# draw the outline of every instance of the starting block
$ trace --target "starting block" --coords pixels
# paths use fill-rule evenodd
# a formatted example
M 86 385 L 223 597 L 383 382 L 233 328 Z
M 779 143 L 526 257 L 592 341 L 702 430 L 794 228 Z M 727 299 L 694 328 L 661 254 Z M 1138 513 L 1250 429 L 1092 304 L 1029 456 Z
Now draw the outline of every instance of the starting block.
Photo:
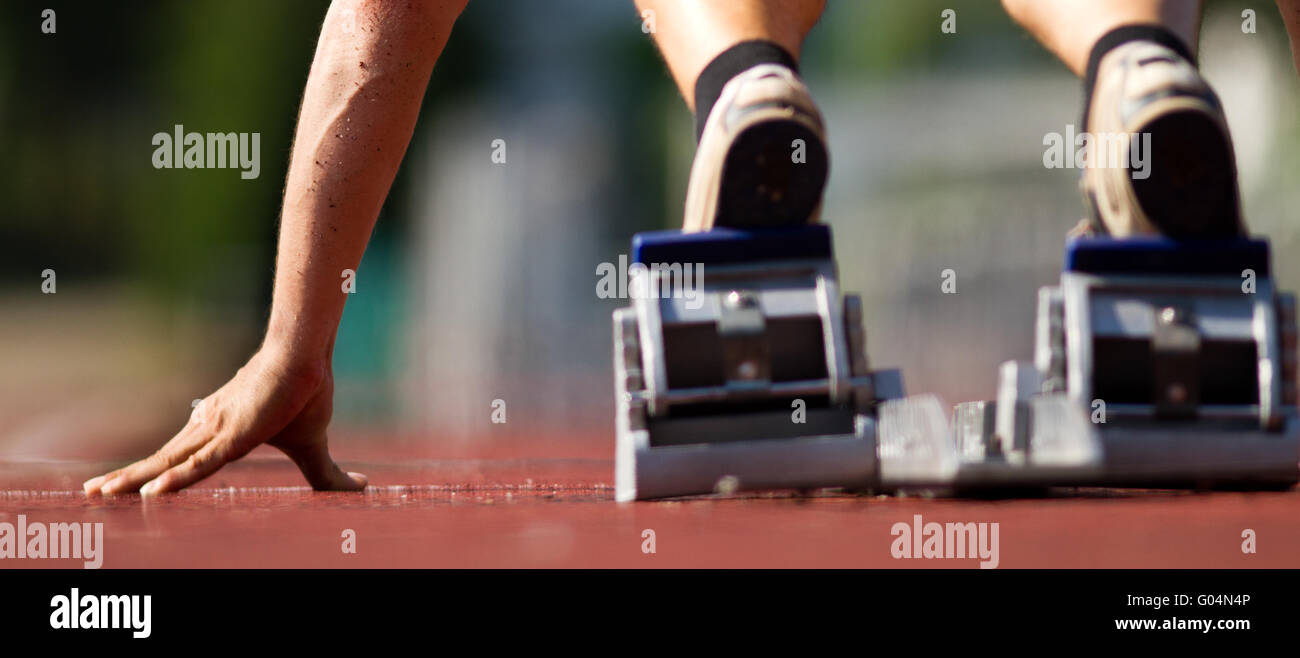
M 898 370 L 868 370 L 860 299 L 840 295 L 829 227 L 815 225 L 786 229 L 743 230 L 719 229 L 698 233 L 666 231 L 637 234 L 633 240 L 632 306 L 613 313 L 616 408 L 616 497 L 619 501 L 745 490 L 873 487 L 881 479 L 876 447 L 880 403 L 903 396 L 902 378 Z
M 1150 239 L 1081 238 L 1068 243 L 1060 284 L 1039 290 L 1034 363 L 1003 363 L 996 401 L 958 404 L 951 420 L 958 469 L 952 483 L 958 487 L 1015 486 L 1287 487 L 1300 480 L 1300 419 L 1297 415 L 1297 344 L 1295 296 L 1274 289 L 1267 242 L 1260 240 L 1203 243 Z

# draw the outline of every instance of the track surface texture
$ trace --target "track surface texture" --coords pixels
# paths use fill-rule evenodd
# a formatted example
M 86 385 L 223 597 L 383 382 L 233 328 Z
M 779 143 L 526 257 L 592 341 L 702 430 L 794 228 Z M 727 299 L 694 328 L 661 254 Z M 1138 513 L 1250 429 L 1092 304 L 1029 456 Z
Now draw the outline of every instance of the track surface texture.
M 1201 568 L 1300 567 L 1300 491 L 1262 493 L 1088 490 L 1060 490 L 1038 498 L 967 500 L 917 497 L 783 494 L 620 504 L 613 502 L 612 461 L 603 441 L 591 436 L 582 441 L 538 441 L 523 448 L 502 443 L 472 450 L 435 450 L 417 443 L 349 442 L 336 452 L 345 468 L 367 473 L 372 485 L 363 493 L 311 492 L 289 461 L 271 449 L 260 449 L 188 491 L 146 500 L 134 495 L 89 500 L 80 491 L 81 481 L 121 462 L 0 461 L 0 522 L 15 523 L 20 513 L 29 522 L 104 522 L 104 568 L 153 567 L 632 567 L 808 567 L 977 568 L 977 559 L 894 559 L 892 526 L 922 517 L 924 523 L 999 523 L 999 568 Z M 0 568 L 80 567 L 79 560 L 5 560 Z M 1243 530 L 1256 532 L 1257 553 L 1242 553 Z M 356 532 L 356 553 L 342 552 L 343 530 Z M 654 531 L 655 553 L 642 552 L 646 529 Z

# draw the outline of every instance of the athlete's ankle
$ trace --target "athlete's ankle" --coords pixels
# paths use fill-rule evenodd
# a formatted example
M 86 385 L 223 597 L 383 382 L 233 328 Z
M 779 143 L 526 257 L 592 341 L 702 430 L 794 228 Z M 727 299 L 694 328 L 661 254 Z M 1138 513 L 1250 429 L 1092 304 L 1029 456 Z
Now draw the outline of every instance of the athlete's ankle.
M 1174 32 L 1160 25 L 1148 24 L 1130 24 L 1115 28 L 1101 36 L 1091 49 L 1083 83 L 1084 90 L 1080 130 L 1089 130 L 1089 110 L 1097 80 L 1102 59 L 1113 50 L 1128 43 L 1136 41 L 1145 41 L 1155 43 L 1170 49 L 1194 66 L 1198 64 L 1195 55 L 1186 43 Z
M 778 64 L 786 67 L 797 73 L 798 67 L 795 58 L 787 51 L 775 42 L 763 40 L 751 40 L 735 44 L 715 57 L 703 70 L 697 78 L 694 89 L 696 136 L 698 142 L 702 135 L 709 115 L 727 83 L 737 75 L 755 66 L 762 64 Z

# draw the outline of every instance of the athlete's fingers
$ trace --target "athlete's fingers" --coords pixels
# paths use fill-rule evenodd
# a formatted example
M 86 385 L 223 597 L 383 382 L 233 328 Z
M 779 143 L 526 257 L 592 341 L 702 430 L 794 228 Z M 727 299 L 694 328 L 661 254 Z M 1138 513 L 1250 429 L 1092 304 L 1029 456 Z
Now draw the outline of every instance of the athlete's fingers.
M 317 443 L 312 443 L 305 447 L 281 448 L 295 463 L 313 488 L 319 491 L 360 491 L 368 485 L 368 479 L 363 474 L 345 472 L 333 461 L 329 454 L 327 444 L 323 441 Z
M 222 442 L 213 439 L 191 454 L 182 462 L 162 472 L 147 482 L 140 490 L 141 495 L 147 496 L 176 491 L 191 485 L 209 476 L 231 460 Z
M 83 491 L 88 496 L 96 496 L 101 494 L 101 487 L 105 482 L 114 478 L 121 473 L 121 468 L 109 473 L 91 478 L 83 483 Z
M 127 466 L 111 478 L 107 478 L 101 483 L 100 490 L 105 495 L 133 492 L 165 471 L 181 463 L 205 445 L 214 441 L 211 435 L 192 426 L 187 426 L 169 442 L 151 456 Z
M 130 465 L 90 479 L 83 483 L 83 491 L 89 496 L 133 490 L 159 473 L 184 459 L 198 447 L 203 441 L 202 433 L 195 431 L 202 422 L 205 405 L 199 405 L 193 410 L 189 422 L 161 448 L 153 455 Z M 132 477 L 119 483 L 115 481 L 129 471 Z M 105 490 L 106 485 L 110 484 L 114 485 Z

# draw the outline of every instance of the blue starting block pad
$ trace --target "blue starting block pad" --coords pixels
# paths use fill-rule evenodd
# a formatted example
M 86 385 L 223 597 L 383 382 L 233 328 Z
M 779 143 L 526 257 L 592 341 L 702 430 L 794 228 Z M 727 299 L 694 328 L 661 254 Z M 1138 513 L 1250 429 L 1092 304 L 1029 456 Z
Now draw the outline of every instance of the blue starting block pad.
M 685 233 L 675 230 L 636 233 L 632 242 L 632 261 L 644 264 L 675 262 L 686 262 L 715 264 L 794 259 L 832 259 L 833 253 L 830 228 L 822 223 L 791 228 L 748 230 L 717 228 L 705 232 Z
M 1268 277 L 1271 265 L 1268 241 L 1255 239 L 1180 241 L 1157 237 L 1114 238 L 1106 237 L 1078 238 L 1067 242 L 1063 270 L 1092 274 L 1223 275 L 1240 276 L 1243 270 L 1252 269 L 1258 277 Z

